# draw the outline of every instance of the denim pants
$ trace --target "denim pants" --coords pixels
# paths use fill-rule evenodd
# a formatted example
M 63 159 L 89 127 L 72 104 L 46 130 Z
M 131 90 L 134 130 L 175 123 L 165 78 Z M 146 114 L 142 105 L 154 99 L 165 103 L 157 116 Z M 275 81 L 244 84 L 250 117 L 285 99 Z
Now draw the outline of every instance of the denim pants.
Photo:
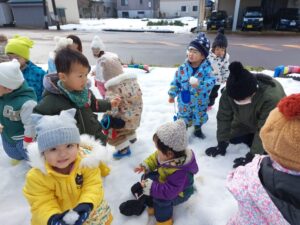
M 11 158 L 18 160 L 23 160 L 23 159 L 27 160 L 28 158 L 26 149 L 23 148 L 23 140 L 15 141 L 17 142 L 13 143 L 8 142 L 2 135 L 2 139 L 3 147 L 7 155 Z

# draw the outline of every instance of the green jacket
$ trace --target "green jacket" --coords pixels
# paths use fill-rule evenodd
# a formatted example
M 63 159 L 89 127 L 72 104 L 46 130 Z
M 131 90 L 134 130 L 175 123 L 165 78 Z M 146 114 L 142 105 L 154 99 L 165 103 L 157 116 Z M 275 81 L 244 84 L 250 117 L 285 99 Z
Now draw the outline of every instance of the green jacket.
M 0 97 L 0 122 L 4 127 L 2 134 L 6 141 L 10 143 L 15 143 L 16 141 L 23 140 L 25 131 L 24 127 L 27 126 L 28 128 L 30 123 L 26 117 L 30 117 L 31 112 L 34 105 L 30 104 L 29 101 L 37 102 L 37 98 L 33 89 L 25 82 L 23 82 L 22 86 L 10 93 L 4 95 Z
M 284 97 L 285 93 L 283 88 L 279 82 L 274 79 L 265 75 L 256 75 L 258 82 L 258 89 L 252 99 L 251 104 L 243 105 L 238 105 L 234 103 L 233 99 L 228 96 L 226 89 L 222 92 L 220 100 L 219 107 L 217 115 L 217 138 L 218 142 L 223 141 L 229 141 L 231 138 L 240 136 L 251 133 L 254 133 L 254 139 L 251 148 L 250 152 L 254 154 L 263 154 L 264 152 L 261 140 L 259 136 L 259 132 L 261 128 L 264 124 L 271 110 L 275 108 L 280 99 Z
M 58 89 L 57 84 L 58 78 L 57 74 L 47 74 L 44 79 L 44 85 L 45 89 L 42 100 L 38 104 L 34 109 L 34 113 L 45 115 L 57 115 L 63 110 L 67 110 L 71 108 L 76 108 L 75 118 L 77 122 L 77 127 L 79 128 L 80 134 L 88 134 L 93 136 L 97 139 L 100 139 L 102 143 L 106 143 L 106 136 L 102 133 L 102 129 L 97 117 L 97 115 L 93 112 L 105 112 L 111 109 L 111 105 L 109 101 L 107 101 L 100 99 L 96 99 L 93 93 L 89 89 L 89 101 L 87 105 L 83 107 L 79 108 L 64 94 Z

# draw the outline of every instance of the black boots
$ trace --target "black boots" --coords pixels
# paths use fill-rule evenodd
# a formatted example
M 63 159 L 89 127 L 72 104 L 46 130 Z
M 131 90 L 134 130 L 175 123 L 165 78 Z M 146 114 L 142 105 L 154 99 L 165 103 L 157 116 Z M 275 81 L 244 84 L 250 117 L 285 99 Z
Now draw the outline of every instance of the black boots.
M 144 210 L 145 210 L 146 206 L 150 207 L 154 207 L 153 206 L 152 198 L 143 194 L 143 189 L 140 183 L 138 182 L 132 186 L 131 189 L 132 194 L 134 195 L 136 199 L 127 201 L 122 203 L 119 207 L 120 213 L 126 216 L 139 215 L 141 215 Z
M 248 152 L 245 157 L 236 158 L 233 162 L 234 162 L 233 168 L 235 168 L 239 166 L 243 166 L 250 162 L 251 162 L 254 157 L 254 155 L 252 153 Z
M 204 139 L 205 137 L 205 136 L 202 131 L 201 126 L 196 125 L 195 127 L 194 134 L 195 136 L 201 139 Z

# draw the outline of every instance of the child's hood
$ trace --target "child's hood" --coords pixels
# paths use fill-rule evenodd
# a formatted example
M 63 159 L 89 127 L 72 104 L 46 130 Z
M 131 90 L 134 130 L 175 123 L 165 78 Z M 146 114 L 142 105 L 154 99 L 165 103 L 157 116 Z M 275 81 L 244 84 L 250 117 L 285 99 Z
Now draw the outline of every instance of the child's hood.
M 183 170 L 190 173 L 195 174 L 198 172 L 198 166 L 196 161 L 195 156 L 192 150 L 191 149 L 187 149 L 186 152 L 186 156 L 185 160 L 183 164 L 181 164 L 181 161 L 184 160 L 184 157 L 177 158 L 171 161 L 168 162 L 170 163 L 162 163 L 166 165 L 163 165 L 163 167 L 168 167 L 177 168 L 181 170 Z M 178 166 L 175 164 L 179 164 Z
M 43 81 L 43 85 L 45 89 L 46 90 L 51 93 L 58 94 L 60 94 L 61 93 L 57 85 L 57 83 L 59 80 L 58 74 L 56 73 L 52 73 L 54 74 L 48 74 L 45 76 L 44 77 Z
M 108 156 L 107 152 L 103 146 L 91 136 L 85 134 L 80 136 L 80 141 L 81 139 L 80 146 L 81 148 L 78 154 L 81 159 L 80 163 L 80 167 L 83 168 L 94 168 L 99 167 L 100 163 L 103 162 L 108 161 Z M 39 169 L 42 173 L 47 174 L 45 159 L 43 155 L 39 151 L 37 142 L 34 142 L 29 145 L 27 150 L 28 152 L 28 157 L 30 166 L 33 168 Z
M 108 89 L 109 87 L 117 85 L 123 82 L 123 81 L 133 79 L 131 80 L 137 79 L 137 75 L 130 73 L 123 73 L 113 78 L 108 80 L 105 84 L 105 88 Z

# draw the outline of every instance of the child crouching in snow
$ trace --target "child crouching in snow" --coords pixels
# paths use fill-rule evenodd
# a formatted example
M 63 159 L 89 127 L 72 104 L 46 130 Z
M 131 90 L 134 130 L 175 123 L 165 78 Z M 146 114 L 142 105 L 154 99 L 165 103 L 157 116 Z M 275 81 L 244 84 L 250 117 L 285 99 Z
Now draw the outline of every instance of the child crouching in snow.
M 227 179 L 227 187 L 234 197 L 238 202 L 239 210 L 228 222 L 228 225 L 257 224 L 270 225 L 299 225 L 300 217 L 300 147 L 299 143 L 300 137 L 300 94 L 294 94 L 284 98 L 280 101 L 275 109 L 271 111 L 264 125 L 260 131 L 260 135 L 264 149 L 269 155 L 256 155 L 252 161 L 246 165 L 237 167 L 237 169 L 230 173 Z
M 102 147 L 95 143 L 91 145 L 96 146 L 91 154 L 82 159 L 79 151 L 80 135 L 74 117 L 76 110 L 72 109 L 66 111 L 62 111 L 60 115 L 50 116 L 44 116 L 36 114 L 32 114 L 32 120 L 36 123 L 37 143 L 30 145 L 28 151 L 29 160 L 32 168 L 27 174 L 25 186 L 23 192 L 31 207 L 32 216 L 31 225 L 64 225 L 68 224 L 73 225 L 91 225 L 95 224 L 100 225 L 107 225 L 111 224 L 112 218 L 110 208 L 104 198 L 104 193 L 99 166 L 100 160 L 100 156 L 103 151 Z
M 145 172 L 140 183 L 139 182 L 132 186 L 131 191 L 138 200 L 130 200 L 121 204 L 120 209 L 121 213 L 128 216 L 141 214 L 147 205 L 149 215 L 154 215 L 157 221 L 156 225 L 172 225 L 173 223 L 172 215 L 174 206 L 187 201 L 194 191 L 193 185 L 194 181 L 194 176 L 198 171 L 198 166 L 193 151 L 187 148 L 187 139 L 186 126 L 184 120 L 178 120 L 175 122 L 169 122 L 159 127 L 153 138 L 157 151 L 148 157 L 143 163 L 136 167 L 134 171 L 138 173 Z

